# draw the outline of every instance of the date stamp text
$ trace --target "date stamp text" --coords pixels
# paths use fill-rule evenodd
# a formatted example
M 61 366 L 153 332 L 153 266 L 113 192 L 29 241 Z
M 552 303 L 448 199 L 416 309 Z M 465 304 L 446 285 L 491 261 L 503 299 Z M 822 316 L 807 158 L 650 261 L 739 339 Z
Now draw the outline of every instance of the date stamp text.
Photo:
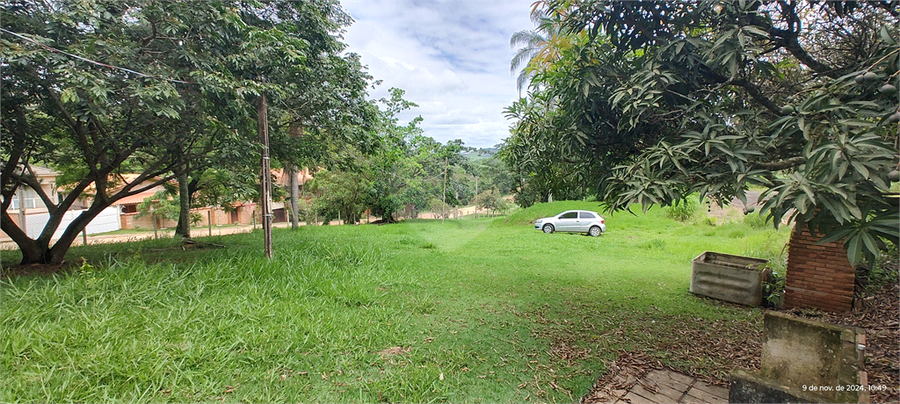
M 843 385 L 833 386 L 827 385 L 823 386 L 813 385 L 803 385 L 802 387 L 803 391 L 816 392 L 863 392 L 884 391 L 888 390 L 886 385 Z

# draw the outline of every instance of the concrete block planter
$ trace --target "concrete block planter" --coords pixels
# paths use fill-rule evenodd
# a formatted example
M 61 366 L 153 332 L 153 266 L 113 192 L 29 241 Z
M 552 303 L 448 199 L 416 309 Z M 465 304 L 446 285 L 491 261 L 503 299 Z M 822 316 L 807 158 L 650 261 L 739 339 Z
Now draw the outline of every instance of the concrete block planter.
M 770 269 L 766 268 L 767 260 L 712 252 L 705 252 L 692 260 L 692 269 L 690 287 L 690 292 L 696 294 L 745 305 L 754 306 L 760 306 L 762 302 L 763 286 L 770 274 Z

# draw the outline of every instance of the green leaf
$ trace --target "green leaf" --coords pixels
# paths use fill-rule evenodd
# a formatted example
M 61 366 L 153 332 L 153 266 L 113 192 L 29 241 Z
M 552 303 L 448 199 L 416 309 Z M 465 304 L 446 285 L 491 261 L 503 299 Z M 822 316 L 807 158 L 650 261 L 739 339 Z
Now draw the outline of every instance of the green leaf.
M 768 38 L 769 34 L 764 30 L 756 26 L 749 25 L 751 26 L 746 26 L 742 27 L 743 30 L 754 35 L 764 38 Z
M 860 236 L 864 243 L 865 248 L 864 252 L 867 253 L 864 255 L 872 255 L 879 254 L 880 250 L 877 240 L 870 234 L 866 231 L 861 231 Z
M 63 90 L 60 94 L 60 100 L 64 103 L 71 103 L 78 102 L 80 99 L 75 88 L 70 87 Z
M 879 30 L 879 34 L 882 40 L 886 43 L 891 45 L 895 47 L 898 45 L 898 39 L 893 35 L 891 33 L 888 28 L 888 25 L 882 25 Z
M 863 243 L 858 233 L 851 235 L 845 244 L 848 254 L 848 259 L 851 265 L 855 267 L 861 262 L 861 256 L 863 255 L 862 246 L 863 248 Z

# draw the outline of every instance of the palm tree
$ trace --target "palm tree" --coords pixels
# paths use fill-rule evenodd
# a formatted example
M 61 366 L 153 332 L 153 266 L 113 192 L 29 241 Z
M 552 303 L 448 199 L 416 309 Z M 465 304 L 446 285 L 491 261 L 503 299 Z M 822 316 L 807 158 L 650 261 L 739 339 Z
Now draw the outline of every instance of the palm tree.
M 559 15 L 548 13 L 547 2 L 543 0 L 534 3 L 531 15 L 532 22 L 536 25 L 536 29 L 519 31 L 513 34 L 510 40 L 510 46 L 518 49 L 511 62 L 511 73 L 519 72 L 517 79 L 517 89 L 520 93 L 527 83 L 530 83 L 536 74 L 547 69 L 555 62 L 561 59 L 564 52 L 572 47 L 577 41 L 580 34 L 573 35 L 563 32 L 561 28 Z

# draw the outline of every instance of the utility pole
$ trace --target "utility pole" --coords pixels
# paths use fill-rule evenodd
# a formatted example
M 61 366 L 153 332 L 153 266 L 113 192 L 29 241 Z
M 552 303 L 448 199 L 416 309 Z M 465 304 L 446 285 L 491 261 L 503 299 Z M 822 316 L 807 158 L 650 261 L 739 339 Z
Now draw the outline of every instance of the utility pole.
M 266 258 L 271 260 L 273 255 L 272 236 L 272 214 L 270 201 L 271 197 L 271 173 L 269 151 L 268 126 L 267 121 L 267 103 L 265 94 L 263 93 L 259 96 L 258 109 L 258 130 L 260 141 L 263 145 L 261 161 L 261 194 L 262 226 L 264 232 L 265 252 Z
M 446 203 L 446 187 L 447 175 L 448 161 L 448 157 L 445 157 L 445 166 L 443 182 L 441 214 L 442 224 L 444 223 L 444 218 L 445 214 L 444 214 Z

